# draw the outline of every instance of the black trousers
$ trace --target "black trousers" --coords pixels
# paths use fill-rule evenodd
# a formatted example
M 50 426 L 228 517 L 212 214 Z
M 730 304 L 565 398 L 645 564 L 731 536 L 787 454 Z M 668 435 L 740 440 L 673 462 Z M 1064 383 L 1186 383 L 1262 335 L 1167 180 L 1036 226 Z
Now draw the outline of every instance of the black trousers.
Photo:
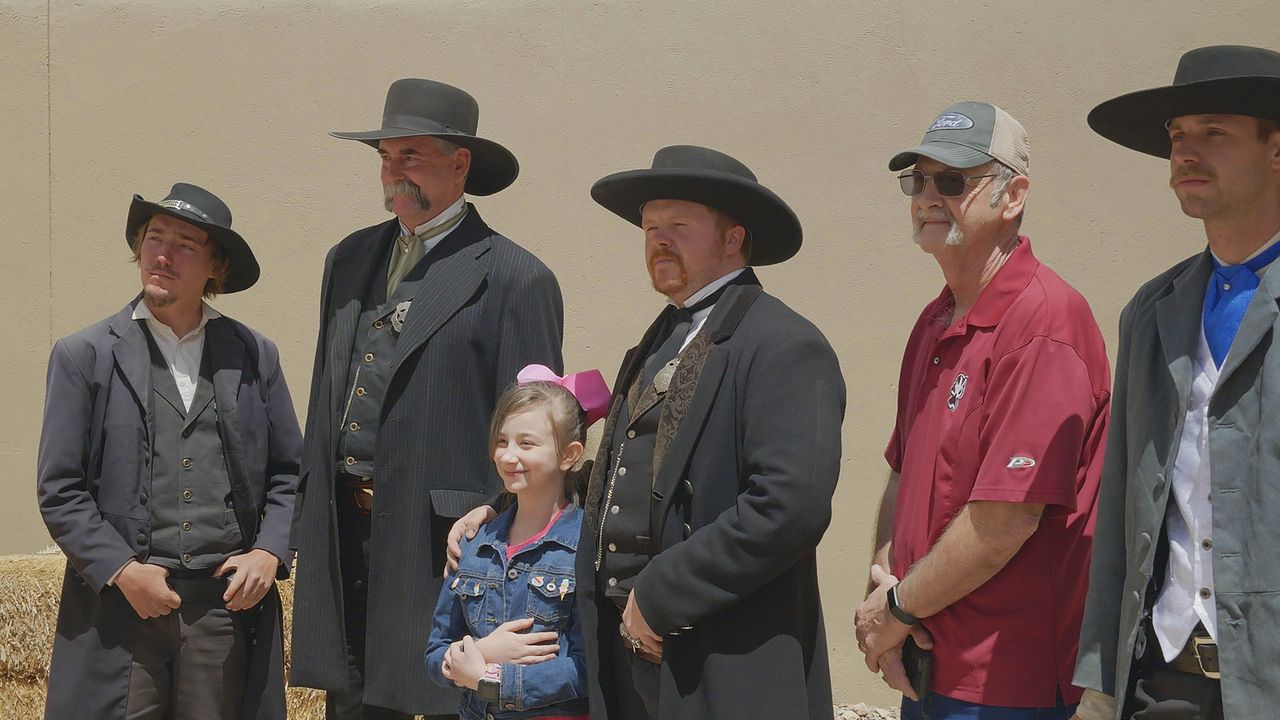
M 605 667 L 600 671 L 607 672 L 614 691 L 610 716 L 616 716 L 621 720 L 659 720 L 660 667 L 637 656 L 617 630 L 621 622 L 621 613 L 612 602 L 600 596 L 599 603 L 602 632 L 611 635 L 611 641 L 602 643 L 602 653 Z
M 1143 656 L 1134 659 L 1133 687 L 1123 716 L 1135 720 L 1224 720 L 1220 681 L 1197 674 L 1187 673 L 1172 669 L 1164 661 L 1160 645 L 1148 623 L 1145 623 L 1147 636 Z
M 181 606 L 167 615 L 144 620 L 135 616 L 136 622 L 126 715 L 126 720 L 235 720 L 239 716 L 245 690 L 250 647 L 247 635 L 247 618 L 254 617 L 252 609 L 241 614 L 227 610 L 222 598 L 227 582 L 219 577 L 194 580 L 170 580 L 181 601 Z
M 371 525 L 371 518 L 358 510 L 350 500 L 340 476 L 336 485 L 340 559 L 344 600 L 344 616 L 346 644 L 347 686 L 343 691 L 328 691 L 325 696 L 326 720 L 413 720 L 414 715 L 391 709 L 364 704 L 365 648 Z M 457 720 L 457 715 L 425 715 L 428 720 Z M 431 628 L 405 628 L 406 632 L 428 633 Z M 437 542 L 433 539 L 433 547 L 444 547 L 444 539 Z M 425 667 L 420 667 L 424 682 L 431 682 L 426 678 Z

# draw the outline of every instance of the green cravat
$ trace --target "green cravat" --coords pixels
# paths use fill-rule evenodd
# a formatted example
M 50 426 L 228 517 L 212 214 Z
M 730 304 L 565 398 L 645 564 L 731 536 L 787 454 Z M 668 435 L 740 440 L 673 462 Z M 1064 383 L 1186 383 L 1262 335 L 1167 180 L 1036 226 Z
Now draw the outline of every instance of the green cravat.
M 425 256 L 425 243 L 451 230 L 459 224 L 466 215 L 466 206 L 464 205 L 461 211 L 443 223 L 417 234 L 408 234 L 398 237 L 392 252 L 387 273 L 387 284 L 386 297 L 390 299 L 404 277 Z

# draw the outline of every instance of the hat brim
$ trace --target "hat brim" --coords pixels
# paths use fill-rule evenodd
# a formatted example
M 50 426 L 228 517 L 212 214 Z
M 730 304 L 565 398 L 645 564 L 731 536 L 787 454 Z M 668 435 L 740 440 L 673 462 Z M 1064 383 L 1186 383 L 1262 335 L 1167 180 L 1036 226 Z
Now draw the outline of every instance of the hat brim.
M 233 230 L 209 222 L 191 213 L 175 208 L 164 207 L 145 200 L 135 193 L 129 210 L 125 236 L 127 243 L 133 248 L 133 238 L 141 225 L 157 214 L 164 214 L 197 227 L 209 234 L 210 238 L 217 241 L 228 262 L 228 272 L 221 293 L 228 294 L 246 290 L 257 282 L 260 276 L 260 267 L 251 249 L 243 238 Z
M 1200 114 L 1218 114 L 1241 115 L 1280 120 L 1280 77 L 1259 76 L 1214 79 L 1132 92 L 1101 103 L 1088 113 L 1088 124 L 1098 134 L 1128 148 L 1167 159 L 1172 151 L 1165 123 L 1176 117 Z
M 914 165 L 921 155 L 953 168 L 966 169 L 978 166 L 996 160 L 992 156 L 967 146 L 952 142 L 936 141 L 919 145 L 899 153 L 889 161 L 889 170 L 898 171 Z
M 759 266 L 781 263 L 797 253 L 802 243 L 802 230 L 798 218 L 781 198 L 764 186 L 741 177 L 711 170 L 691 169 L 639 169 L 612 174 L 596 182 L 591 189 L 591 196 L 599 204 L 630 223 L 641 227 L 641 209 L 646 202 L 659 199 L 683 200 L 709 206 L 727 214 L 747 229 L 751 238 L 750 265 Z
M 519 171 L 518 162 L 513 153 L 496 142 L 471 135 L 459 133 L 426 133 L 421 130 L 406 128 L 389 127 L 378 130 L 363 132 L 330 132 L 331 137 L 362 142 L 376 149 L 380 140 L 420 136 L 435 137 L 469 149 L 472 153 L 470 170 L 465 187 L 465 192 L 475 196 L 485 196 L 494 194 L 510 186 L 517 178 Z

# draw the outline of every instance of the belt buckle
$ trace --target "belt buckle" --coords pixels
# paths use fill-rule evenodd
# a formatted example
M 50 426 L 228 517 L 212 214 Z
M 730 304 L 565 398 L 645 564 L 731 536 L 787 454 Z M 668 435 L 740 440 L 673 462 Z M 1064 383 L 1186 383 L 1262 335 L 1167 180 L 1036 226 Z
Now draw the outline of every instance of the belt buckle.
M 1206 648 L 1206 655 L 1212 653 L 1212 664 L 1218 667 L 1218 662 L 1216 641 L 1210 637 L 1194 636 L 1192 639 L 1192 649 L 1200 669 L 1204 676 L 1210 679 L 1220 679 L 1220 666 L 1216 669 L 1211 671 L 1206 666 L 1206 661 L 1202 654 L 1202 648 Z

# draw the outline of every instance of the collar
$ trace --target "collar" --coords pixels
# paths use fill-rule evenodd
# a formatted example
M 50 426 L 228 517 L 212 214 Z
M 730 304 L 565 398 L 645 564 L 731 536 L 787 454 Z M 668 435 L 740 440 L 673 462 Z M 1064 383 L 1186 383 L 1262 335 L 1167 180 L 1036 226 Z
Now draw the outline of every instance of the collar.
M 136 320 L 146 320 L 149 327 L 154 331 L 166 331 L 176 339 L 181 340 L 168 326 L 157 320 L 145 302 L 145 298 L 140 298 L 134 307 L 131 319 Z M 202 330 L 210 320 L 222 317 L 221 313 L 202 300 L 201 302 L 202 316 L 200 323 L 186 337 L 192 336 Z
M 548 542 L 555 542 L 571 550 L 576 551 L 580 533 L 578 528 L 571 526 L 571 522 L 580 509 L 575 503 L 569 503 L 562 511 L 552 526 L 542 538 L 524 550 L 526 551 Z M 494 548 L 495 552 L 504 553 L 508 543 L 505 539 L 509 536 L 510 529 L 517 507 L 515 503 L 495 519 L 481 527 L 473 541 L 477 550 L 481 547 L 488 546 Z
M 709 283 L 686 299 L 682 306 L 685 307 L 691 307 L 728 284 L 745 271 L 747 267 L 743 267 L 733 271 Z M 667 305 L 675 305 L 675 303 L 668 298 Z
M 412 232 L 404 226 L 403 222 L 399 223 L 400 230 L 402 235 L 417 235 L 444 224 L 452 219 L 463 210 L 465 203 L 465 195 L 461 196 L 443 211 L 434 217 L 422 224 L 416 227 Z
M 1278 242 L 1280 242 L 1280 232 L 1277 232 L 1275 235 L 1239 264 L 1246 264 L 1251 260 L 1265 252 Z M 1224 267 L 1228 265 L 1210 249 L 1209 251 L 1215 263 L 1215 267 Z
M 964 333 L 968 325 L 991 327 L 997 325 L 1015 300 L 1030 282 L 1040 265 L 1032 253 L 1029 237 L 1019 235 L 1017 246 L 1003 265 L 980 294 L 976 302 L 959 322 L 955 322 L 946 334 Z M 938 307 L 954 306 L 954 296 L 949 287 L 945 287 L 933 304 Z

